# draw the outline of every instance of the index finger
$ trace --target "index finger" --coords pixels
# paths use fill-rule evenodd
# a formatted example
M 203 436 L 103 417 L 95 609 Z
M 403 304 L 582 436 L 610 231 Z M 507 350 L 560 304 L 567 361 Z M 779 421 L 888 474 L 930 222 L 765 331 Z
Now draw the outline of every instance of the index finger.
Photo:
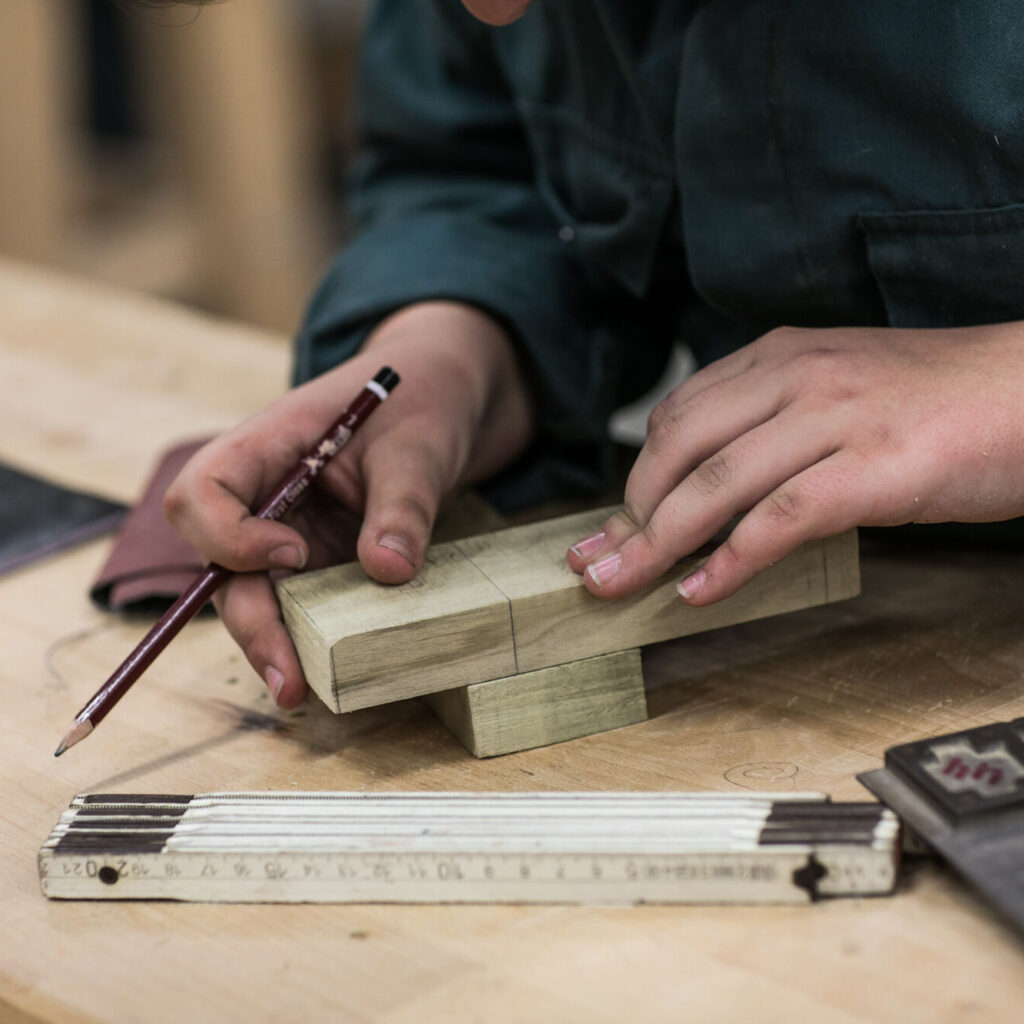
M 267 478 L 282 473 L 301 448 L 301 442 L 277 436 L 263 437 L 265 432 L 244 424 L 210 443 L 193 456 L 167 491 L 164 500 L 164 514 L 189 543 L 209 559 L 235 571 L 248 571 L 272 567 L 302 568 L 309 551 L 300 533 L 282 523 L 258 518 L 251 512 L 272 484 Z
M 651 414 L 647 439 L 632 468 L 626 484 L 623 509 L 611 517 L 596 534 L 572 546 L 568 556 L 569 565 L 579 573 L 611 556 L 632 538 L 648 528 L 658 509 L 679 486 L 696 472 L 700 478 L 722 485 L 718 489 L 726 505 L 730 504 L 731 481 L 711 477 L 727 472 L 730 462 L 717 456 L 732 443 L 763 426 L 778 414 L 784 400 L 779 386 L 741 372 L 681 398 L 678 391 L 661 402 Z M 724 523 L 741 508 L 729 508 L 721 518 Z

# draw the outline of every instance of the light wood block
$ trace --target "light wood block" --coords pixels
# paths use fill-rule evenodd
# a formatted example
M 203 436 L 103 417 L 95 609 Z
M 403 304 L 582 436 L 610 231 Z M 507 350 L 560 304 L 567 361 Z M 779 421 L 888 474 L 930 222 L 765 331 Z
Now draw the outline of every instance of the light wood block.
M 429 550 L 425 564 L 412 582 L 394 588 L 370 581 L 356 563 L 288 578 L 277 587 L 285 622 L 296 644 L 308 683 L 324 702 L 335 711 L 347 711 L 513 674 L 516 670 L 508 599 L 452 544 L 439 544 Z
M 509 599 L 514 624 L 517 666 L 521 672 L 632 647 L 644 645 L 854 596 L 859 592 L 856 533 L 852 531 L 826 540 L 811 542 L 759 575 L 734 596 L 705 608 L 692 608 L 681 603 L 675 585 L 704 561 L 706 553 L 684 559 L 663 576 L 632 596 L 614 601 L 595 599 L 565 562 L 567 547 L 600 527 L 612 510 L 603 509 L 518 527 L 458 542 L 473 562 Z
M 647 711 L 639 648 L 635 648 L 428 695 L 423 699 L 472 754 L 482 758 L 548 745 L 646 721 Z
M 424 570 L 409 584 L 390 588 L 369 580 L 357 565 L 341 566 L 288 578 L 277 587 L 282 610 L 311 686 L 334 711 L 347 711 L 553 666 L 850 597 L 859 591 L 856 532 L 807 544 L 766 571 L 732 597 L 704 609 L 684 606 L 675 591 L 676 582 L 701 563 L 704 555 L 685 559 L 654 583 L 628 598 L 608 603 L 593 597 L 565 563 L 566 548 L 601 524 L 611 510 L 603 508 L 432 547 Z

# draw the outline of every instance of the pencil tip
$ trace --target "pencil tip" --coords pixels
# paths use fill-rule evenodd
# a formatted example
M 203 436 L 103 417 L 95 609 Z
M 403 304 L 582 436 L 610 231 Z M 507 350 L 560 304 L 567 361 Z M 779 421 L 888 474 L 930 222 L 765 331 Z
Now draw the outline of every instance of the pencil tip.
M 85 738 L 93 730 L 93 724 L 88 718 L 81 721 L 76 721 L 61 740 L 55 752 L 54 756 L 59 757 L 69 748 Z

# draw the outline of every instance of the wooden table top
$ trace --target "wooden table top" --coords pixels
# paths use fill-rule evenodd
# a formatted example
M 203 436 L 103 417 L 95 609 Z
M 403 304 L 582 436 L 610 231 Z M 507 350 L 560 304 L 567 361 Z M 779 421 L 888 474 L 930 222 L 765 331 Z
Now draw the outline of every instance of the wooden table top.
M 417 700 L 336 716 L 314 701 L 293 712 L 278 711 L 215 619 L 193 622 L 95 735 L 58 761 L 51 754 L 73 714 L 147 629 L 148 622 L 101 613 L 86 596 L 110 544 L 105 538 L 0 579 L 0 683 L 6 726 L 0 757 L 0 883 L 4 895 L 0 947 L 0 1020 L 41 1022 L 152 1021 L 513 1022 L 736 1021 L 890 1022 L 1019 1021 L 1024 993 L 1024 943 L 943 867 L 925 859 L 909 863 L 892 898 L 826 901 L 804 907 L 663 907 L 296 905 L 48 902 L 40 895 L 35 854 L 77 791 L 190 792 L 239 789 L 470 790 L 656 789 L 825 791 L 840 799 L 868 799 L 854 774 L 878 766 L 886 746 L 1024 713 L 1024 554 L 864 545 L 862 596 L 848 602 L 663 644 L 644 652 L 651 721 L 615 732 L 487 761 L 473 760 Z M 136 498 L 159 450 L 175 441 L 221 429 L 268 401 L 286 385 L 288 353 L 282 340 L 154 302 L 0 262 L 0 460 L 123 500 Z

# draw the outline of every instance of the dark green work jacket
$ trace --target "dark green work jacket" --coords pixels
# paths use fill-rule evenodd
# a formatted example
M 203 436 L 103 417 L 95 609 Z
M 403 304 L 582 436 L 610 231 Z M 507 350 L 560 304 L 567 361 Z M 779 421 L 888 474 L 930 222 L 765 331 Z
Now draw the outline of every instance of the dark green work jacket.
M 316 375 L 350 355 L 380 317 L 410 302 L 444 296 L 487 309 L 511 328 L 536 376 L 542 437 L 530 455 L 495 482 L 492 494 L 507 504 L 599 486 L 609 462 L 605 431 L 608 413 L 654 383 L 674 339 L 683 339 L 705 362 L 779 325 L 952 326 L 1024 318 L 1024 5 L 1015 0 L 536 0 L 523 20 L 502 29 L 481 25 L 455 0 L 381 0 L 372 16 L 363 54 L 362 111 L 366 142 L 351 201 L 358 233 L 334 265 L 313 301 L 298 345 L 297 380 Z

